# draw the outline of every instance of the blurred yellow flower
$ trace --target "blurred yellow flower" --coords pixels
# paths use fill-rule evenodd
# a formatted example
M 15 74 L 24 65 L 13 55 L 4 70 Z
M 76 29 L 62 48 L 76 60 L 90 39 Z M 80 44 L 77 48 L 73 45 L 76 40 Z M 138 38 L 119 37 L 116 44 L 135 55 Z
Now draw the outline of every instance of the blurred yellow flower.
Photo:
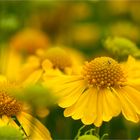
M 44 34 L 44 33 L 39 30 L 27 28 L 28 29 L 25 29 L 22 31 L 18 33 L 14 36 L 11 39 L 10 43 L 10 47 L 13 48 L 18 51 L 28 53 L 34 53 L 37 49 L 41 48 L 46 49 L 44 48 L 48 48 L 49 44 L 49 40 L 48 36 Z
M 49 132 L 46 127 L 42 125 L 38 120 L 34 118 L 30 115 L 25 112 L 24 108 L 24 104 L 19 101 L 18 101 L 14 98 L 8 93 L 9 89 L 10 88 L 14 88 L 14 86 L 8 82 L 8 81 L 5 77 L 1 75 L 0 78 L 0 88 L 1 86 L 0 95 L 0 117 L 1 115 L 0 123 L 1 121 L 0 126 L 6 125 L 10 125 L 13 126 L 18 129 L 19 129 L 20 127 L 23 132 L 25 137 L 28 137 L 32 139 L 33 140 L 45 140 L 43 139 L 51 140 L 51 137 Z
M 46 59 L 48 59 L 52 64 L 53 68 L 54 68 L 58 69 L 66 74 L 77 74 L 79 72 L 81 64 L 83 64 L 84 60 L 84 58 L 82 54 L 75 50 L 71 48 L 61 47 L 55 47 L 48 49 L 48 51 L 46 53 Z
M 107 31 L 108 35 L 123 37 L 125 37 L 132 40 L 133 41 L 138 41 L 139 39 L 140 32 L 139 31 L 139 27 L 129 22 L 125 22 L 122 21 L 115 23 L 111 25 Z
M 122 113 L 127 120 L 137 123 L 139 121 L 140 109 L 140 92 L 132 86 L 129 82 L 129 71 L 127 72 L 129 66 L 133 67 L 133 65 L 128 63 L 126 67 L 123 66 L 113 59 L 109 57 L 98 57 L 91 61 L 86 63 L 83 67 L 83 71 L 82 71 L 81 75 L 62 75 L 53 78 L 48 81 L 44 81 L 44 85 L 50 87 L 59 98 L 58 103 L 60 107 L 65 108 L 64 115 L 66 117 L 73 116 L 71 117 L 75 120 L 81 119 L 84 124 L 88 125 L 93 123 L 97 127 L 101 126 L 103 121 L 110 121 L 112 117 L 117 116 L 122 112 Z M 135 71 L 132 72 L 135 73 Z
M 19 72 L 21 73 L 19 79 L 21 81 L 25 84 L 32 83 L 32 84 L 35 83 L 43 78 L 49 78 L 49 76 L 53 76 L 63 74 L 63 73 L 68 74 L 75 74 L 79 73 L 81 64 L 83 61 L 82 57 L 75 51 L 72 50 L 67 48 L 68 49 L 63 49 L 59 47 L 54 47 L 47 50 L 42 50 L 41 49 L 36 52 L 38 54 L 34 55 L 30 55 L 27 59 L 27 60 L 22 67 L 21 71 Z M 69 54 L 66 53 L 69 52 Z
M 87 47 L 87 44 L 91 44 L 93 43 L 93 44 L 97 42 L 99 40 L 101 32 L 100 31 L 100 27 L 99 29 L 98 25 L 94 24 L 80 24 L 73 26 L 71 30 L 72 34 L 72 41 L 73 39 L 76 43 L 81 44 L 85 44 L 83 45 Z M 91 46 L 93 45 L 89 45 Z
M 110 10 L 110 14 L 117 15 L 127 13 L 129 9 L 129 1 L 127 0 L 125 1 L 108 1 L 108 6 L 110 7 L 108 7 Z M 115 10 L 116 9 L 118 10 Z

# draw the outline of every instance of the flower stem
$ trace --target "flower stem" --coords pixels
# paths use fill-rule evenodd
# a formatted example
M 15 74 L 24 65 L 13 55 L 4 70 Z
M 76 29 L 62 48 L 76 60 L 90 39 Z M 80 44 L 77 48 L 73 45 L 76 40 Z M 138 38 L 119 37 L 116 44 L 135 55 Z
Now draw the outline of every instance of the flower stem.
M 95 133 L 99 138 L 100 127 L 95 127 Z

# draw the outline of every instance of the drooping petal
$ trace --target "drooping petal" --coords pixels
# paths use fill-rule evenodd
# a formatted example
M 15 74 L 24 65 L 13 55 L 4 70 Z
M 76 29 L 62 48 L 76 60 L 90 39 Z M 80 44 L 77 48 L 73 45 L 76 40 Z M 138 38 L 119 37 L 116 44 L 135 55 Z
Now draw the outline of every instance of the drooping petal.
M 125 64 L 125 68 L 129 69 L 130 72 L 132 68 L 133 70 L 133 66 L 136 62 L 135 58 L 130 55 L 129 55 L 126 63 Z
M 5 126 L 6 125 L 13 126 L 15 128 L 19 129 L 18 125 L 16 124 L 12 118 L 8 117 L 5 115 L 3 115 L 0 120 L 0 126 Z
M 50 137 L 50 133 L 46 127 L 41 124 L 38 120 L 34 118 L 30 115 L 24 112 L 23 112 L 18 116 L 17 117 L 18 119 L 25 131 L 29 137 L 29 139 L 36 140 L 52 140 L 51 135 Z
M 127 86 L 125 87 L 119 90 L 121 90 L 121 94 L 122 92 L 125 97 L 125 99 L 126 97 L 128 101 L 132 106 L 134 111 L 136 111 L 139 115 L 140 113 L 140 92 L 133 88 L 129 86 Z
M 108 121 L 114 116 L 120 115 L 119 114 L 121 111 L 120 103 L 116 95 L 112 92 L 111 91 L 110 89 L 106 89 L 104 90 L 103 91 L 103 104 L 102 102 L 103 106 L 103 119 L 104 121 Z
M 129 79 L 135 80 L 140 79 L 140 71 L 139 73 L 140 65 L 140 61 L 135 59 L 134 57 L 130 56 L 129 56 L 127 61 L 125 65 L 125 69 L 127 70 L 128 78 Z
M 83 114 L 82 121 L 83 123 L 89 125 L 87 124 L 92 124 L 97 116 L 97 112 L 96 114 L 97 110 L 97 95 L 98 97 L 97 93 L 97 89 L 93 88 L 90 88 L 89 91 L 86 91 L 90 93 L 84 93 L 86 94 L 90 94 L 87 96 L 89 96 L 87 105 L 86 106 L 85 110 Z
M 138 90 L 140 90 L 140 76 L 137 78 L 131 78 L 129 77 L 127 81 L 127 84 L 132 87 Z
M 46 86 L 53 91 L 53 94 L 54 92 L 56 96 L 61 97 L 66 96 L 68 95 L 80 86 L 81 88 L 83 88 L 81 87 L 86 88 L 85 83 L 84 79 L 83 81 L 81 77 L 77 76 L 76 77 L 72 76 L 68 77 L 70 76 L 66 77 L 68 76 L 62 76 L 58 77 L 60 76 L 50 79 L 48 83 L 47 82 L 43 84 L 45 85 L 43 86 Z
M 133 105 L 128 99 L 126 95 L 125 97 L 125 92 L 121 91 L 123 90 L 117 89 L 113 89 L 113 91 L 118 97 L 120 101 L 121 105 L 122 113 L 127 120 L 135 122 L 138 122 L 139 120 L 137 113 L 134 109 Z
M 2 74 L 4 74 L 8 79 L 13 81 L 17 80 L 18 76 L 19 76 L 19 72 L 21 67 L 22 62 L 22 58 L 21 55 L 12 49 L 6 49 L 6 47 L 2 48 L 4 47 L 0 48 L 0 61 L 1 69 L 0 67 L 1 73 Z
M 58 86 L 59 86 L 63 84 L 69 84 L 73 82 L 76 82 L 82 79 L 84 79 L 80 76 L 68 76 L 64 75 L 60 75 L 58 76 L 53 78 L 49 80 L 49 82 L 46 81 L 44 84 L 46 83 L 46 85 L 52 86 L 50 85 L 54 86 L 55 83 L 57 87 Z
M 81 119 L 83 116 L 83 114 L 85 110 L 88 103 L 89 97 L 90 99 L 90 94 L 88 92 L 84 92 L 80 97 L 76 103 L 70 107 L 69 106 L 66 110 L 65 108 L 64 115 L 64 116 L 69 117 L 67 116 L 72 116 L 73 119 L 78 120 L 76 119 Z
M 35 84 L 41 77 L 43 71 L 41 69 L 35 70 L 23 83 L 22 82 L 23 86 L 27 86 L 31 84 Z
M 38 57 L 34 56 L 30 56 L 27 60 L 28 61 L 24 64 L 23 64 L 21 69 L 20 72 L 19 76 L 18 81 L 22 81 L 21 82 L 26 80 L 33 72 L 39 69 L 40 65 L 40 59 Z
M 76 86 L 75 84 L 69 88 L 73 89 L 74 90 L 70 90 L 70 93 L 68 88 L 67 91 L 64 91 L 67 93 L 69 94 L 65 94 L 65 96 L 61 98 L 60 99 L 58 104 L 60 105 L 58 106 L 65 107 L 63 108 L 68 107 L 74 104 L 78 99 L 85 89 L 86 88 L 83 82 L 82 80 L 80 84 L 79 82 L 79 85 Z
M 100 127 L 102 123 L 103 119 L 103 103 L 102 105 L 103 99 L 103 94 L 102 90 L 97 93 L 98 94 L 97 99 L 97 115 L 95 120 L 94 123 L 96 127 Z

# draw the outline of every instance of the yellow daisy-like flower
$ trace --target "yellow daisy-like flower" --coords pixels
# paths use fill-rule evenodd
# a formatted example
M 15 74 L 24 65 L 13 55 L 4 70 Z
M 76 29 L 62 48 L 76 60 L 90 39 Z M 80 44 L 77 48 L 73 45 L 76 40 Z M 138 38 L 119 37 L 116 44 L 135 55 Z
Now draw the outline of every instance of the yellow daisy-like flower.
M 82 64 L 82 60 L 80 56 L 75 52 L 69 49 L 68 49 L 66 50 L 58 47 L 54 47 L 52 48 L 51 48 L 46 51 L 41 49 L 37 51 L 37 55 L 33 55 L 29 56 L 27 60 L 22 67 L 21 72 L 20 78 L 18 79 L 24 83 L 35 83 L 41 79 L 46 77 L 45 75 L 47 74 L 51 76 L 60 75 L 64 73 L 68 75 L 71 74 L 75 74 L 79 72 L 81 68 L 80 65 L 81 62 Z M 68 50 L 70 53 L 68 56 L 67 51 Z M 78 59 L 73 59 L 76 57 Z
M 118 116 L 121 112 L 127 120 L 137 123 L 139 121 L 140 109 L 140 92 L 132 86 L 129 82 L 129 70 L 128 73 L 126 71 L 131 69 L 126 68 L 113 59 L 109 57 L 98 57 L 91 61 L 86 63 L 83 67 L 83 71 L 82 71 L 81 75 L 76 75 L 72 76 L 64 75 L 59 76 L 52 79 L 49 82 L 45 81 L 43 85 L 48 86 L 53 89 L 54 93 L 59 97 L 58 103 L 60 107 L 65 108 L 64 115 L 66 117 L 72 116 L 72 118 L 76 120 L 81 119 L 84 124 L 88 125 L 93 123 L 97 127 L 101 126 L 103 121 L 110 121 L 114 116 Z
M 66 75 L 76 74 L 78 73 L 81 67 L 80 68 L 81 62 L 82 64 L 84 59 L 82 55 L 83 54 L 81 54 L 77 51 L 76 50 L 64 47 L 55 47 L 48 49 L 46 53 L 46 59 L 51 62 L 54 69 L 58 69 L 59 70 L 63 73 L 68 74 Z
M 18 101 L 14 98 L 8 94 L 9 88 L 12 88 L 13 85 L 9 83 L 5 77 L 4 76 L 0 76 L 0 117 L 1 115 L 0 122 L 1 122 L 0 126 L 6 124 L 4 125 L 9 125 L 13 126 L 18 129 L 21 129 L 24 134 L 24 137 L 27 138 L 34 140 L 42 140 L 46 139 L 47 140 L 51 140 L 51 137 L 49 132 L 46 127 L 41 124 L 38 120 L 34 118 L 30 115 L 24 111 L 24 104 L 19 101 Z
M 10 42 L 10 47 L 20 52 L 33 53 L 38 49 L 41 48 L 46 49 L 44 48 L 48 48 L 49 44 L 49 39 L 47 35 L 46 35 L 42 32 L 40 30 L 27 28 L 28 29 L 25 29 L 22 31 L 18 33 L 14 36 L 12 38 Z

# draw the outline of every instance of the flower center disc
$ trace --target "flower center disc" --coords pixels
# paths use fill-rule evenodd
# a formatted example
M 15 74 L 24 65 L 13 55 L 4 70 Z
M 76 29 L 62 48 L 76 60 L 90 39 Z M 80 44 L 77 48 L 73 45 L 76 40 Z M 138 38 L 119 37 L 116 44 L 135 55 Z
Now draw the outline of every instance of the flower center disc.
M 54 68 L 59 68 L 60 70 L 64 70 L 64 68 L 69 67 L 73 66 L 72 65 L 72 63 L 71 58 L 70 58 L 68 53 L 67 53 L 62 49 L 58 47 L 54 47 L 56 48 L 52 48 L 48 50 L 46 54 L 46 58 L 50 60 L 52 63 Z
M 0 93 L 0 116 L 5 115 L 9 117 L 15 115 L 21 111 L 22 107 L 21 103 L 20 103 L 16 100 L 13 98 L 9 96 L 5 93 Z
M 123 85 L 123 84 L 126 80 L 126 76 L 125 78 L 124 72 L 122 68 L 119 63 L 112 59 L 113 58 L 105 57 L 99 57 L 97 58 L 96 58 L 90 62 L 88 62 L 84 65 L 83 70 L 83 75 L 86 80 L 87 80 L 90 85 L 95 85 L 99 87 L 104 87 L 119 86 Z

